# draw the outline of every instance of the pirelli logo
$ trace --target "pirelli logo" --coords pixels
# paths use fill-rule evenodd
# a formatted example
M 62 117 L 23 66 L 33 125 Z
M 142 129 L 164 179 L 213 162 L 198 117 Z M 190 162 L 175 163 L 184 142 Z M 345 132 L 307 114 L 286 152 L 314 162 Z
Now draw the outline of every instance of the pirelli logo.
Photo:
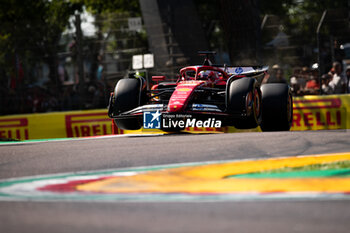
M 294 100 L 294 109 L 325 109 L 340 108 L 342 103 L 340 98 L 330 98 L 328 99 L 316 99 L 310 100 L 306 99 L 302 100 Z
M 106 116 L 106 113 L 89 113 L 85 114 L 76 114 L 66 115 L 65 119 L 66 123 L 66 127 L 67 137 L 81 137 L 92 136 L 112 134 L 112 123 L 110 119 Z
M 28 140 L 29 138 L 28 119 L 26 118 L 11 118 L 9 119 L 0 119 L 0 138 L 19 139 L 24 140 Z
M 293 123 L 293 130 L 307 130 L 314 129 L 318 130 L 323 129 L 337 129 L 346 128 L 346 109 L 342 109 L 342 102 L 340 98 L 328 98 L 324 99 L 310 99 L 294 100 L 294 104 Z

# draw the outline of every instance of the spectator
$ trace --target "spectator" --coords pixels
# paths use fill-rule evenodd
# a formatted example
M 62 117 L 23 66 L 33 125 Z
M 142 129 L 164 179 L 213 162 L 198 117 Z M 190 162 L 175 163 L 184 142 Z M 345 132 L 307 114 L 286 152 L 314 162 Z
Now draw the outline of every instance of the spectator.
M 306 89 L 306 84 L 309 79 L 310 73 L 309 68 L 305 66 L 304 68 L 303 66 L 301 73 L 299 81 L 300 85 L 301 91 L 304 91 L 305 87 Z
M 318 69 L 315 68 L 315 66 L 313 66 L 311 72 L 309 72 L 308 81 L 306 82 L 305 91 L 308 94 L 318 94 L 320 88 L 320 84 L 318 78 Z
M 311 69 L 310 76 L 311 76 L 310 79 L 313 79 L 318 80 L 319 74 L 318 68 L 318 64 L 317 63 L 313 65 Z
M 76 90 L 78 88 L 71 83 L 70 85 L 69 85 L 65 86 L 64 91 L 62 95 L 61 100 L 62 110 L 66 111 L 69 110 L 74 110 L 79 109 L 80 101 L 80 97 Z
M 34 113 L 44 112 L 43 104 L 44 100 L 44 91 L 42 87 L 36 85 L 34 86 L 33 86 L 31 94 L 29 97 L 29 103 L 31 107 L 31 112 Z
M 63 94 L 61 96 L 61 108 L 63 111 L 72 110 L 72 101 L 73 89 L 73 85 L 66 85 L 63 90 Z
M 332 91 L 330 87 L 329 88 L 329 83 L 332 78 L 333 77 L 329 74 L 324 74 L 324 76 L 323 74 L 321 78 L 322 82 L 322 86 L 321 86 L 323 94 L 332 94 Z
M 93 107 L 96 90 L 96 86 L 95 85 L 91 83 L 88 87 L 88 91 L 86 95 L 86 99 L 87 101 L 85 103 L 85 108 L 88 109 L 92 109 Z
M 97 84 L 96 82 L 97 88 L 94 94 L 92 104 L 92 108 L 106 108 L 108 104 L 108 99 L 106 95 L 105 94 L 105 88 L 103 84 L 103 83 L 98 82 Z
M 104 79 L 103 72 L 104 74 L 104 68 L 102 62 L 102 57 L 100 54 L 98 57 L 98 61 L 99 61 L 96 73 L 96 77 L 98 81 L 103 81 Z
M 262 84 L 269 83 L 284 83 L 288 84 L 288 83 L 283 76 L 284 76 L 283 70 L 277 65 L 275 65 L 271 68 L 273 68 L 271 74 L 267 76 L 263 79 Z
M 342 71 L 341 64 L 338 62 L 334 62 L 331 70 L 332 78 L 330 82 L 329 81 L 329 86 L 331 89 L 333 94 L 338 94 L 345 93 L 346 91 L 346 87 L 347 81 L 345 77 L 345 76 L 342 75 Z
M 347 86 L 346 84 L 347 89 L 347 93 L 350 93 L 350 66 L 347 66 L 346 71 L 345 75 L 346 73 L 347 82 Z
M 298 81 L 296 77 L 294 76 L 290 78 L 290 84 L 293 95 L 295 96 L 299 95 L 300 91 L 300 86 L 298 85 Z
M 301 88 L 300 77 L 301 69 L 299 68 L 294 68 L 293 72 L 293 76 L 290 79 L 290 84 L 292 91 L 293 95 L 296 96 L 302 95 L 301 94 Z
M 316 76 L 310 76 L 310 78 L 308 82 L 307 81 L 305 91 L 309 94 L 317 94 L 317 93 L 319 90 L 320 86 L 318 80 Z

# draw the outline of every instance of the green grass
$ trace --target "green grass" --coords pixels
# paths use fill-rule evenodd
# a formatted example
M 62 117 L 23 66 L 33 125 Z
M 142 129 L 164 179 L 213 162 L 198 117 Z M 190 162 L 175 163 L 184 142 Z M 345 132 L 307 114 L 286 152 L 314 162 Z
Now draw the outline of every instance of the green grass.
M 343 169 L 350 168 L 350 160 L 347 160 L 343 161 L 339 161 L 331 163 L 327 163 L 315 164 L 299 167 L 287 167 L 279 169 L 264 171 L 258 172 L 261 173 L 279 173 L 283 172 L 300 171 L 307 171 L 324 170 L 328 170 Z
M 327 177 L 345 177 L 350 176 L 350 163 L 349 159 L 344 161 L 339 161 L 331 163 L 327 163 L 315 164 L 299 167 L 287 167 L 279 169 L 261 171 L 259 172 L 243 174 L 227 176 L 226 178 L 296 178 Z

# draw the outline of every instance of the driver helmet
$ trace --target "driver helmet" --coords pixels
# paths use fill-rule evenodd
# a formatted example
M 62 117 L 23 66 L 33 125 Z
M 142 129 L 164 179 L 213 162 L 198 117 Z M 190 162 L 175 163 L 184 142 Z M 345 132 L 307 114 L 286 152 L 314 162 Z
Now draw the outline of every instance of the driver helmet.
M 217 72 L 211 71 L 201 71 L 198 75 L 198 79 L 201 80 L 214 80 L 218 79 L 218 77 L 216 73 Z
M 183 79 L 186 80 L 194 80 L 195 78 L 195 71 L 188 71 L 184 73 L 184 75 Z

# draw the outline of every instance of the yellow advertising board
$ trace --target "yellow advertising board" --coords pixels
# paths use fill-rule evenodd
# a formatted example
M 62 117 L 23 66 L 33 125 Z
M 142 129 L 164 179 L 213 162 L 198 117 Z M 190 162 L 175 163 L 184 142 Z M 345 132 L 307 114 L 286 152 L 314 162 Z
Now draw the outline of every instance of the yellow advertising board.
M 6 116 L 0 117 L 0 138 L 9 138 L 25 140 L 28 139 L 38 139 L 57 138 L 76 137 L 91 136 L 112 134 L 112 128 L 111 119 L 108 118 L 107 114 L 107 110 L 90 110 L 88 111 L 82 111 L 60 112 L 51 113 L 33 114 Z
M 158 133 L 163 131 L 146 130 L 126 131 L 118 129 L 112 124 L 112 120 L 108 118 L 106 108 L 99 110 L 94 110 L 33 114 L 13 115 L 0 117 L 0 138 L 8 138 L 24 140 L 31 139 L 66 138 L 67 137 L 82 137 L 103 135 L 131 133 Z M 297 131 L 304 130 L 346 129 L 350 129 L 350 94 L 345 95 L 311 96 L 297 97 L 294 98 L 293 115 L 293 124 L 291 130 Z M 185 130 L 192 133 L 217 133 L 236 132 L 237 130 L 232 127 L 225 127 L 221 128 L 189 128 Z
M 293 119 L 292 130 L 314 130 L 337 129 L 350 129 L 350 95 L 348 94 L 346 95 L 339 95 L 317 96 L 311 96 L 297 97 L 293 99 L 294 104 L 293 111 Z

